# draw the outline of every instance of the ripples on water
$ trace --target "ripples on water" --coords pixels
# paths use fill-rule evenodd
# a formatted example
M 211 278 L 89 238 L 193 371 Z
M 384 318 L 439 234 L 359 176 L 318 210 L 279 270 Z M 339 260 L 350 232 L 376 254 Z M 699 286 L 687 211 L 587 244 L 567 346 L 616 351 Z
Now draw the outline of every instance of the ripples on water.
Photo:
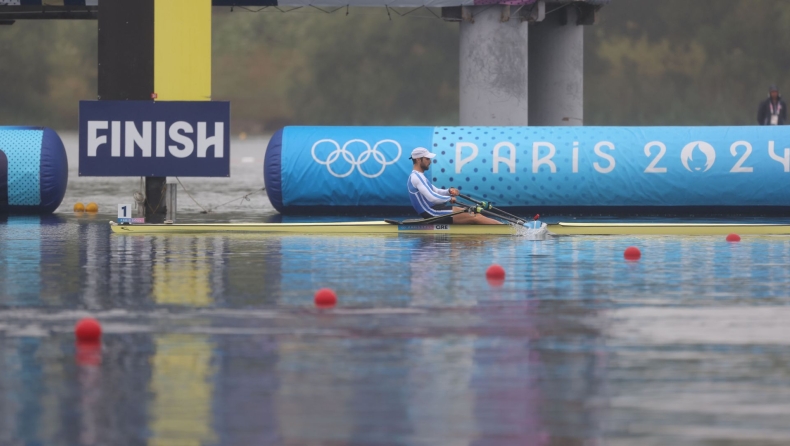
M 719 237 L 564 237 L 538 243 L 512 237 L 371 236 L 124 236 L 111 234 L 106 223 L 113 214 L 77 217 L 65 211 L 77 200 L 93 201 L 112 211 L 136 181 L 77 178 L 72 165 L 71 185 L 63 208 L 54 218 L 12 217 L 0 224 L 0 444 L 356 444 L 546 445 L 787 444 L 790 440 L 790 342 L 788 293 L 790 237 L 747 237 L 731 245 Z M 232 180 L 186 181 L 196 198 L 216 205 L 261 185 L 259 164 L 234 163 Z M 270 212 L 264 199 L 232 205 L 220 214 L 200 215 L 181 193 L 182 220 L 247 221 L 263 219 Z M 73 322 L 87 314 L 100 318 L 106 333 L 101 349 L 73 344 Z M 312 307 L 312 292 L 326 286 L 335 289 L 341 302 L 336 310 L 318 311 Z M 503 264 L 508 278 L 500 287 L 485 282 L 484 271 L 490 263 Z M 621 251 L 632 244 L 644 252 L 640 262 L 624 262 Z M 235 156 L 260 156 L 258 144 L 235 150 Z

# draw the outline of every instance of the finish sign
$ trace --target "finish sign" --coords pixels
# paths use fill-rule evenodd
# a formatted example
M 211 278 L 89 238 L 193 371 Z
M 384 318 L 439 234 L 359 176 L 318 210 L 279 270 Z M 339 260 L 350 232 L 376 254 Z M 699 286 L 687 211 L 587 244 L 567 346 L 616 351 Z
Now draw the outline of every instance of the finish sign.
M 229 133 L 230 115 L 230 102 L 199 101 L 189 102 L 169 101 L 165 102 L 143 101 L 80 101 L 79 128 L 79 176 L 158 176 L 228 177 L 230 173 L 230 137 Z

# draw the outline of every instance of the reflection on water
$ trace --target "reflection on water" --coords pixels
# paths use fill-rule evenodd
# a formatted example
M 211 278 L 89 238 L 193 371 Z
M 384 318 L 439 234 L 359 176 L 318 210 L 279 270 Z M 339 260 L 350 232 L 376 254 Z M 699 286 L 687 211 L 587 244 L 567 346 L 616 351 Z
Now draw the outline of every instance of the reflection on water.
M 222 292 L 222 282 L 219 276 L 222 269 L 223 248 L 221 240 L 201 238 L 178 238 L 170 239 L 164 238 L 159 240 L 154 250 L 166 252 L 166 259 L 153 263 L 153 298 L 156 303 L 162 305 L 182 305 L 198 307 L 208 306 L 213 303 L 213 292 Z M 220 288 L 216 290 L 212 285 L 216 285 Z
M 4 258 L 2 276 L 10 280 L 4 280 L 0 289 L 3 295 L 11 299 L 25 293 L 33 299 L 20 299 L 12 303 L 19 305 L 37 305 L 41 303 L 40 276 L 41 272 L 40 267 L 42 258 L 41 239 L 41 228 L 38 217 L 14 217 L 6 220 L 4 233 L 2 254 Z
M 60 217 L 43 221 L 38 217 L 12 217 L 0 224 L 0 444 L 426 444 L 459 445 L 732 444 L 783 444 L 790 440 L 786 421 L 790 415 L 790 338 L 787 328 L 790 237 L 752 237 L 737 245 L 706 237 L 565 237 L 538 243 L 511 237 L 333 236 L 114 236 L 101 218 Z M 106 333 L 101 349 L 74 344 L 71 330 L 76 319 L 90 313 L 101 319 Z M 340 308 L 324 312 L 312 308 L 312 292 L 325 285 L 338 291 Z M 490 286 L 483 273 L 492 262 L 504 265 L 508 277 L 502 286 Z M 621 250 L 634 243 L 643 250 L 641 262 L 624 262 Z
M 210 444 L 216 440 L 212 426 L 211 402 L 213 390 L 211 383 L 213 376 L 211 363 L 213 346 L 207 336 L 172 334 L 158 335 L 155 340 L 156 352 L 151 360 L 152 374 L 150 388 L 153 399 L 151 403 L 150 428 L 151 432 L 150 445 L 170 445 L 174 444 L 193 445 Z

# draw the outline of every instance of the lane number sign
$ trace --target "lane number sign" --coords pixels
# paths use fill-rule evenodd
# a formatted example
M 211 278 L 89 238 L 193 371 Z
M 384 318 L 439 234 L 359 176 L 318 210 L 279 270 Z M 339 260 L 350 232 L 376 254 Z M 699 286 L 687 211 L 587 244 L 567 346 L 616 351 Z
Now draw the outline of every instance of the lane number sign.
M 132 224 L 145 223 L 145 219 L 138 217 L 132 217 L 133 212 L 133 208 L 131 204 L 118 204 L 118 223 L 128 223 Z
M 132 216 L 132 205 L 130 204 L 118 204 L 118 218 L 131 218 Z

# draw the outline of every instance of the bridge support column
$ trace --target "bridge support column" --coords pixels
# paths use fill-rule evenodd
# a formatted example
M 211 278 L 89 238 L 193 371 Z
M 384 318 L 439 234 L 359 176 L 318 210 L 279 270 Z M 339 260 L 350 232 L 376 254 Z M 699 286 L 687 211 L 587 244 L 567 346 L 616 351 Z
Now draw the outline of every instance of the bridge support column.
M 460 26 L 460 122 L 461 126 L 478 125 L 517 126 L 528 124 L 529 108 L 528 101 L 529 51 L 528 47 L 529 29 L 528 22 L 510 16 L 510 7 L 499 5 L 468 7 L 463 8 L 463 19 Z
M 586 15 L 573 4 L 546 16 L 543 21 L 530 25 L 529 36 L 529 106 L 530 126 L 576 126 L 583 125 L 583 25 Z

